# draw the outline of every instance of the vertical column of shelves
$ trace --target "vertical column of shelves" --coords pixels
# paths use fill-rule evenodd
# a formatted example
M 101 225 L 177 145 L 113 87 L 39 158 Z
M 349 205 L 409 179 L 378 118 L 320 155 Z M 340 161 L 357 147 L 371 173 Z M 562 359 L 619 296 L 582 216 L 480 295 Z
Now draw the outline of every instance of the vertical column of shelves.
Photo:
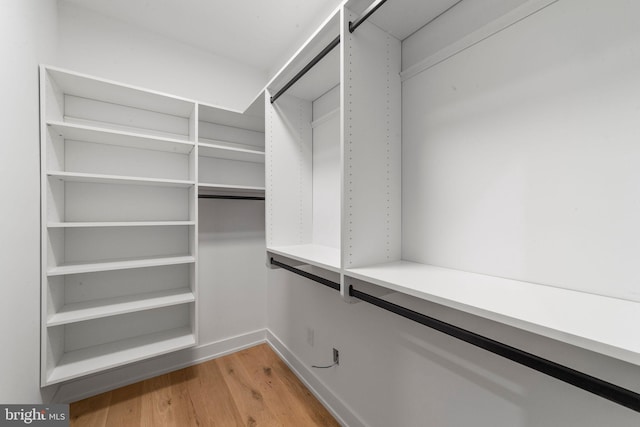
M 197 252 L 197 108 L 193 102 L 49 67 L 42 66 L 41 71 L 42 253 L 42 323 L 41 382 L 44 386 L 194 345 L 197 340 L 197 272 L 196 268 Z
M 282 256 L 339 273 L 342 266 L 340 249 L 341 245 L 341 183 L 342 153 L 341 142 L 340 49 L 334 48 L 310 70 L 273 103 L 269 99 L 333 40 L 340 34 L 340 14 L 336 12 L 303 48 L 298 56 L 268 86 L 265 101 L 267 176 L 267 248 L 270 253 Z
M 200 104 L 198 108 L 199 115 L 198 130 L 198 177 L 199 193 L 205 195 L 263 197 L 265 189 L 264 116 L 263 105 L 259 96 L 256 101 L 244 114 L 216 107 Z

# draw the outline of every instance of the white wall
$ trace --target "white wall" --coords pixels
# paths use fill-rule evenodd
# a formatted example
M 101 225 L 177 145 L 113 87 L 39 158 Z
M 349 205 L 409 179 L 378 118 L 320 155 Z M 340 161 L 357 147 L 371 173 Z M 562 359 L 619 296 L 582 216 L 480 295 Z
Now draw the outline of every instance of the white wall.
M 201 199 L 199 203 L 199 298 L 200 302 L 199 337 L 202 344 L 214 342 L 255 331 L 264 329 L 266 324 L 266 299 L 267 289 L 265 269 L 266 258 L 265 235 L 265 210 L 263 201 Z
M 59 23 L 58 27 L 59 49 L 55 65 L 91 75 L 191 99 L 210 104 L 238 110 L 246 109 L 259 91 L 264 87 L 266 76 L 263 72 L 235 61 L 224 58 L 206 51 L 142 29 L 71 4 L 61 2 L 58 9 Z
M 0 261 L 1 283 L 0 334 L 3 344 L 0 353 L 0 403 L 25 403 L 41 401 L 39 382 L 39 345 L 40 289 L 39 258 L 40 247 L 39 224 L 39 142 L 38 63 L 52 59 L 55 47 L 56 5 L 54 0 L 8 0 L 2 2 L 0 17 L 0 54 L 3 64 L 0 68 L 0 118 L 3 140 L 0 144 L 0 195 L 3 199 L 0 227 Z
M 640 251 L 640 230 L 638 201 L 640 197 L 640 148 L 637 137 L 640 133 L 640 82 L 636 76 L 640 65 L 640 28 L 634 18 L 640 13 L 640 3 L 624 0 L 609 2 L 560 0 L 526 19 L 403 82 L 403 258 L 413 261 L 640 301 L 636 256 Z
M 405 257 L 461 268 L 532 279 L 551 278 L 566 286 L 583 287 L 632 298 L 637 289 L 634 257 L 638 252 L 638 151 L 640 85 L 636 77 L 640 64 L 640 32 L 636 22 L 640 6 L 634 1 L 562 0 L 404 82 L 403 116 L 403 248 Z M 388 426 L 393 425 L 548 427 L 637 426 L 638 413 L 364 303 L 345 304 L 336 292 L 282 270 L 269 271 L 268 327 L 291 362 L 350 425 Z M 388 297 L 401 304 L 630 389 L 640 393 L 640 371 L 637 366 L 433 304 L 397 295 Z M 340 349 L 340 366 L 325 370 L 312 370 L 309 365 L 331 363 L 331 347 Z M 308 329 L 314 329 L 315 345 L 307 344 Z M 411 66 L 421 59 L 402 54 Z

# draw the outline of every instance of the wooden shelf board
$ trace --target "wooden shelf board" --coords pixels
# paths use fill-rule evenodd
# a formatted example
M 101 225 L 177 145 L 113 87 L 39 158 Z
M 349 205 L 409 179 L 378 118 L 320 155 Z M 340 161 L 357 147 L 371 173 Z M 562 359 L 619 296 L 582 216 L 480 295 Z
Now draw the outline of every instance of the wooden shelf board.
M 121 184 L 136 185 L 153 186 L 176 187 L 186 188 L 195 184 L 195 181 L 175 180 L 137 177 L 83 173 L 54 171 L 50 171 L 46 174 L 51 178 L 69 182 L 96 183 L 101 184 Z
M 199 142 L 199 156 L 221 158 L 231 160 L 243 161 L 257 163 L 264 163 L 265 159 L 265 155 L 264 151 L 256 150 L 245 148 L 241 148 L 225 145 L 223 141 L 217 143 Z
M 70 140 L 143 149 L 188 154 L 193 150 L 195 143 L 190 141 L 155 136 L 132 132 L 121 131 L 79 124 L 75 124 L 56 121 L 48 121 L 47 125 L 51 132 L 55 132 L 66 140 Z
M 266 250 L 274 254 L 279 255 L 312 265 L 336 272 L 340 272 L 340 249 L 314 244 L 283 246 L 270 247 Z
M 344 270 L 346 275 L 396 291 L 456 309 L 603 354 L 635 364 L 640 366 L 640 337 L 637 333 L 637 326 L 640 322 L 640 302 L 625 300 L 515 280 L 507 279 L 404 261 Z
M 128 222 L 51 222 L 47 223 L 47 228 L 87 228 L 110 227 L 135 227 L 158 226 L 156 227 L 165 226 L 188 226 L 195 225 L 195 221 L 130 221 Z
M 175 329 L 86 348 L 65 353 L 47 378 L 47 384 L 52 384 L 72 379 L 141 360 L 174 351 L 194 346 L 196 342 L 195 336 L 189 327 Z
M 181 288 L 127 296 L 89 301 L 66 305 L 58 312 L 50 316 L 47 322 L 47 326 L 49 327 L 105 317 L 158 308 L 181 304 L 191 303 L 195 301 L 195 297 L 192 291 L 188 288 Z
M 53 276 L 93 272 L 118 270 L 159 266 L 168 265 L 173 265 L 191 263 L 195 263 L 195 257 L 190 255 L 185 256 L 161 257 L 152 257 L 132 259 L 116 260 L 112 260 L 101 262 L 86 262 L 65 264 L 60 266 L 49 268 L 47 272 L 47 276 Z

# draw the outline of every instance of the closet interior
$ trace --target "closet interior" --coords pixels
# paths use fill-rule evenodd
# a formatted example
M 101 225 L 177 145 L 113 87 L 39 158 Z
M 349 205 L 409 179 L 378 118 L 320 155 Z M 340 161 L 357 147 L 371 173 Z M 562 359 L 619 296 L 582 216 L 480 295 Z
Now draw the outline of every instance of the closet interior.
M 351 1 L 327 21 L 267 87 L 266 105 L 267 197 L 267 252 L 279 263 L 314 266 L 323 278 L 332 272 L 344 298 L 351 302 L 349 287 L 375 289 L 377 294 L 397 293 L 422 299 L 640 365 L 640 345 L 632 326 L 640 321 L 640 301 L 629 285 L 629 275 L 624 283 L 595 282 L 618 267 L 605 252 L 592 251 L 576 266 L 582 243 L 574 236 L 612 233 L 606 240 L 617 250 L 618 241 L 630 241 L 623 232 L 609 227 L 610 216 L 588 212 L 585 220 L 573 214 L 580 209 L 601 209 L 579 180 L 593 181 L 579 162 L 591 161 L 588 153 L 575 154 L 570 141 L 560 137 L 537 141 L 522 133 L 532 119 L 549 126 L 566 126 L 547 117 L 544 106 L 530 106 L 536 90 L 524 93 L 520 104 L 510 105 L 511 99 L 495 99 L 485 94 L 498 93 L 508 83 L 521 90 L 525 76 L 518 64 L 534 64 L 537 57 L 526 52 L 544 52 L 549 39 L 533 37 L 535 25 L 546 20 L 545 8 L 554 1 L 529 2 L 509 10 L 489 10 L 479 14 L 473 25 L 425 43 L 432 29 L 424 25 L 438 18 L 437 29 L 475 12 L 474 5 L 454 1 L 420 2 L 397 0 L 386 2 Z M 520 31 L 531 31 L 531 46 L 512 49 L 475 70 L 469 66 L 482 52 L 482 43 L 500 43 L 509 37 L 510 25 L 526 17 L 533 22 Z M 337 35 L 340 44 L 272 103 L 271 98 Z M 568 250 L 566 269 L 559 258 L 540 253 L 536 238 L 554 238 Z M 610 188 L 630 188 L 625 182 L 634 176 L 615 173 L 602 177 Z M 328 99 L 340 107 L 334 118 L 316 127 Z M 501 124 L 499 112 L 507 109 L 520 127 Z M 561 91 L 568 76 L 555 76 L 548 87 Z M 514 176 L 509 164 L 522 165 L 527 176 Z M 606 145 L 593 143 L 588 148 L 606 154 Z M 376 10 L 354 30 L 354 23 L 377 6 Z M 558 186 L 575 185 L 576 191 L 557 191 Z M 588 278 L 580 270 L 586 267 L 597 273 Z M 524 249 L 536 266 L 526 266 Z M 549 162 L 558 154 L 569 163 Z M 622 209 L 633 209 L 622 196 Z M 554 243 L 547 239 L 540 245 L 554 248 Z M 549 137 L 542 129 L 536 136 Z M 575 217 L 576 223 L 563 222 Z

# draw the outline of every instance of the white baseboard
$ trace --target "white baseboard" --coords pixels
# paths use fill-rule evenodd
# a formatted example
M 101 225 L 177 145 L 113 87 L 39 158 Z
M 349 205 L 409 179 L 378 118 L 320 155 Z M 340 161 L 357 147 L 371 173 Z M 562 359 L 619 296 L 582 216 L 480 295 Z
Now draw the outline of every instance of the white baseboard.
M 336 396 L 317 376 L 274 335 L 268 328 L 266 331 L 266 341 L 272 348 L 322 404 L 327 408 L 341 425 L 352 427 L 366 427 L 367 425 L 357 416 L 353 410 Z
M 266 342 L 266 330 L 262 329 L 241 335 L 187 349 L 182 350 L 92 375 L 62 384 L 51 400 L 56 403 L 69 403 L 111 390 L 199 363 Z

